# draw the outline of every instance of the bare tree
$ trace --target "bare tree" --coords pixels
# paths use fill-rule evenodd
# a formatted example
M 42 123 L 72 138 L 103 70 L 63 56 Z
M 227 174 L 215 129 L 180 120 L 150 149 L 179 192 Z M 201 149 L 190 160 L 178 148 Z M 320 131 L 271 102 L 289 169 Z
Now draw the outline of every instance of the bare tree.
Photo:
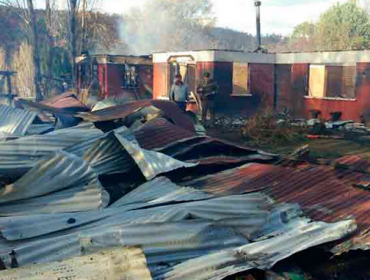
M 42 100 L 42 94 L 41 89 L 42 79 L 40 59 L 39 41 L 37 23 L 37 19 L 33 0 L 0 0 L 0 4 L 16 8 L 20 17 L 21 17 L 24 23 L 24 30 L 28 40 L 32 46 L 33 50 L 34 77 L 35 93 L 37 101 Z
M 37 27 L 36 14 L 34 9 L 33 0 L 27 0 L 27 6 L 30 19 L 30 24 L 32 36 L 31 35 L 31 40 L 33 48 L 33 58 L 35 70 L 35 75 L 34 79 L 36 95 L 36 101 L 41 101 L 42 99 L 41 87 L 42 81 L 41 67 L 40 60 L 40 53 L 39 46 L 38 31 Z

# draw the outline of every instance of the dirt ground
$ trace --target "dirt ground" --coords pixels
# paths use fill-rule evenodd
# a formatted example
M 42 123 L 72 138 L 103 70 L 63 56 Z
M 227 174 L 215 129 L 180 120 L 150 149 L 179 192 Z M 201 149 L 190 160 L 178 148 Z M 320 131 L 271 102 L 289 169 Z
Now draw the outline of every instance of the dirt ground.
M 359 155 L 365 159 L 370 160 L 370 140 L 367 141 L 354 138 L 350 140 L 338 139 L 318 139 L 316 140 L 304 139 L 282 145 L 272 147 L 270 146 L 258 146 L 258 147 L 247 141 L 242 137 L 241 133 L 228 131 L 216 128 L 206 130 L 208 135 L 214 137 L 229 141 L 234 143 L 241 144 L 255 148 L 258 148 L 268 152 L 287 155 L 304 145 L 309 145 L 310 149 L 310 154 L 312 157 L 328 159 L 334 159 L 349 155 Z

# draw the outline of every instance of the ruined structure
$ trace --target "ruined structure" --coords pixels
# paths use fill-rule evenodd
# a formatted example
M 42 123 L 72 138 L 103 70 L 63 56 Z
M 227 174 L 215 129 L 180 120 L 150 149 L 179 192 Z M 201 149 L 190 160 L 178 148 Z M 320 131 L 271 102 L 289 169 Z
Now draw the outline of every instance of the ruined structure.
M 96 92 L 98 89 L 101 99 L 112 97 L 139 99 L 151 98 L 152 90 L 152 83 L 153 79 L 152 74 L 153 71 L 152 60 L 150 56 L 133 56 L 111 55 L 93 55 L 91 56 L 82 56 L 77 59 L 77 63 L 78 73 L 77 77 L 78 81 L 78 87 L 81 89 L 93 88 Z
M 185 81 L 192 92 L 196 91 L 196 86 L 205 70 L 210 72 L 213 77 L 219 82 L 220 92 L 216 104 L 218 112 L 228 115 L 249 116 L 256 112 L 262 106 L 274 108 L 280 111 L 286 108 L 294 118 L 310 118 L 316 114 L 325 119 L 329 119 L 334 115 L 343 119 L 350 119 L 359 121 L 370 117 L 370 102 L 367 92 L 370 86 L 370 51 L 325 52 L 309 53 L 291 53 L 271 54 L 216 50 L 197 51 L 176 53 L 158 53 L 153 55 L 154 71 L 154 99 L 166 99 L 172 79 L 176 73 L 180 73 L 185 77 Z M 194 103 L 188 106 L 191 110 L 196 110 Z

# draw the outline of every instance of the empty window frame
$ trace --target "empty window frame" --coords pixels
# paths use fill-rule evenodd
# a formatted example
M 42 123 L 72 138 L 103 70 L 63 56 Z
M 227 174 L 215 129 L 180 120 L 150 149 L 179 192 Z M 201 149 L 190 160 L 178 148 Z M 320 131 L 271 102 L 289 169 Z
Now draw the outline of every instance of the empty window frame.
M 309 74 L 309 91 L 308 95 L 311 97 L 316 98 L 323 98 L 325 97 L 326 87 L 326 66 L 324 65 L 310 65 Z
M 345 99 L 355 99 L 356 95 L 355 91 L 357 70 L 355 65 L 310 65 L 309 82 L 309 96 L 315 98 L 331 98 L 336 99 L 340 98 Z
M 124 69 L 124 81 L 123 88 L 126 89 L 133 89 L 138 88 L 138 67 L 133 65 L 125 65 Z
M 248 63 L 233 63 L 233 74 L 232 81 L 233 85 L 232 96 L 249 96 L 250 94 L 250 68 Z

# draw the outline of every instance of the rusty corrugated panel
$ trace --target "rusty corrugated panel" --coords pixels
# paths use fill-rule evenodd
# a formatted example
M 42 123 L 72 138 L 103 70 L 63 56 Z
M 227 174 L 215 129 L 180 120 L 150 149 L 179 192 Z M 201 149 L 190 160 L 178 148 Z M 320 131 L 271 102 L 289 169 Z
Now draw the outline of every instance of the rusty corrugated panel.
M 68 92 L 63 94 L 62 94 L 46 100 L 42 101 L 41 104 L 44 104 L 53 107 L 66 110 L 66 111 L 75 112 L 86 112 L 91 110 L 86 106 L 86 105 L 79 101 L 76 94 L 72 92 Z
M 124 118 L 132 114 L 139 109 L 146 107 L 153 106 L 160 110 L 164 113 L 164 117 L 171 119 L 175 125 L 195 133 L 195 129 L 192 120 L 177 107 L 175 103 L 169 101 L 153 100 L 142 100 L 140 101 L 132 102 L 119 106 L 104 109 L 99 111 L 88 113 L 81 113 L 75 116 L 77 116 L 87 120 L 95 122 L 109 121 Z
M 140 248 L 129 248 L 125 247 L 101 252 L 86 256 L 78 257 L 60 262 L 46 264 L 34 265 L 21 268 L 2 271 L 0 275 L 0 280 L 59 280 L 63 279 L 86 280 L 120 280 L 124 279 L 129 280 L 153 280 L 148 269 L 145 256 Z
M 279 156 L 254 149 L 244 146 L 239 145 L 226 141 L 219 139 L 208 137 L 192 137 L 192 138 L 181 140 L 175 143 L 171 144 L 164 148 L 159 150 L 161 152 L 181 160 L 191 160 L 208 158 L 217 157 L 234 157 L 238 158 L 252 156 L 256 158 L 260 156 L 262 162 L 264 158 L 267 161 L 273 161 L 279 159 Z
M 319 220 L 327 222 L 336 222 L 347 218 L 350 216 L 357 220 L 358 228 L 357 236 L 361 236 L 362 232 L 366 232 L 369 230 L 370 202 L 370 196 L 368 191 L 356 188 L 352 185 L 363 181 L 370 182 L 370 175 L 346 169 L 334 169 L 333 167 L 312 165 L 306 164 L 298 168 L 286 168 L 270 165 L 252 163 L 236 169 L 226 171 L 216 175 L 212 175 L 189 183 L 188 185 L 217 195 L 226 194 L 236 194 L 245 192 L 262 191 L 274 199 L 279 202 L 294 203 L 298 203 L 302 208 L 305 214 L 315 220 Z
M 139 130 L 135 131 L 135 135 L 138 142 L 141 147 L 145 149 L 151 150 L 160 149 L 165 147 L 173 143 L 196 136 L 196 134 L 187 130 L 181 128 L 172 124 L 165 119 L 161 118 L 156 118 L 145 123 Z
M 370 172 L 370 163 L 369 161 L 364 159 L 357 155 L 350 155 L 335 160 L 333 163 L 335 164 L 339 164 L 347 167 L 352 170 L 355 170 L 365 172 Z
M 0 104 L 0 132 L 3 133 L 18 135 L 25 135 L 28 129 L 36 117 L 36 114 L 32 112 L 26 110 L 22 110 L 3 105 Z

